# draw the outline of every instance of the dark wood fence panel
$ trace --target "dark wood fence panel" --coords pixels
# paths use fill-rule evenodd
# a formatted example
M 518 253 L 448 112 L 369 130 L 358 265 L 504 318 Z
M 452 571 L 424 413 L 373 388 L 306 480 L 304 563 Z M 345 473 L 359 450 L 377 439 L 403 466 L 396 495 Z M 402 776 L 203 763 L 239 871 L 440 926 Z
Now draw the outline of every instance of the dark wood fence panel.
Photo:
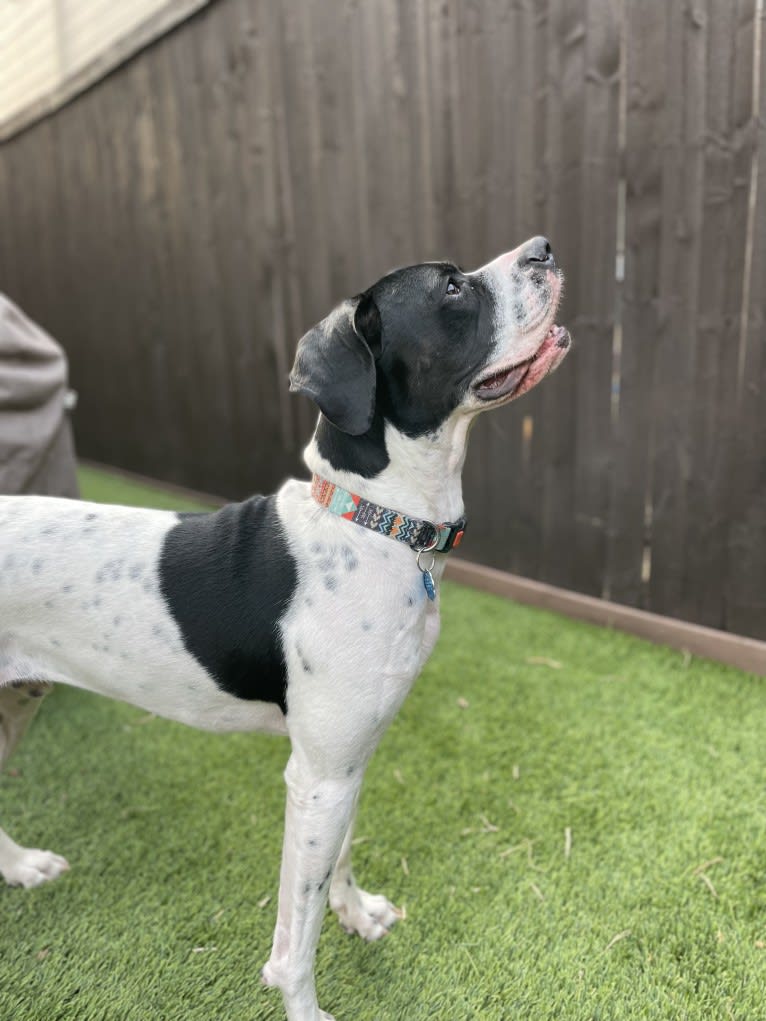
M 728 536 L 730 521 L 729 490 L 734 477 L 743 477 L 742 468 L 729 475 L 737 463 L 738 431 L 738 355 L 746 290 L 766 279 L 763 272 L 749 263 L 748 246 L 756 221 L 749 222 L 751 178 L 758 164 L 753 163 L 753 63 L 756 26 L 753 5 L 739 0 L 732 11 L 710 4 L 706 61 L 711 71 L 706 81 L 705 107 L 707 112 L 703 144 L 703 193 L 696 324 L 698 343 L 692 412 L 688 490 L 689 522 L 683 539 L 685 567 L 679 600 L 683 616 L 717 627 L 724 626 L 732 611 L 708 579 L 726 577 Z M 752 552 L 761 565 L 761 614 L 766 620 L 766 528 L 751 526 Z M 766 456 L 763 438 L 753 438 L 753 448 L 759 447 L 761 462 Z M 728 267 L 725 273 L 720 272 L 720 261 Z
M 473 268 L 537 232 L 549 235 L 568 279 L 564 319 L 577 344 L 561 371 L 522 401 L 478 422 L 465 472 L 471 537 L 464 554 L 490 565 L 621 602 L 766 638 L 766 110 L 762 4 L 757 0 L 640 0 L 217 0 L 53 115 L 0 147 L 0 286 L 65 344 L 80 402 L 75 421 L 80 450 L 90 457 L 230 497 L 273 488 L 288 474 L 302 471 L 300 455 L 315 420 L 311 405 L 288 394 L 286 380 L 297 339 L 341 298 L 358 291 L 394 265 L 446 256 Z
M 766 11 L 762 8 L 760 28 L 760 62 L 756 79 L 760 89 L 755 104 L 758 116 L 743 123 L 745 137 L 737 148 L 737 180 L 747 185 L 749 203 L 748 216 L 748 247 L 743 285 L 743 309 L 738 325 L 736 396 L 733 426 L 734 438 L 729 453 L 728 570 L 723 602 L 725 610 L 724 626 L 739 633 L 764 637 L 766 614 L 766 159 Z M 739 38 L 747 37 L 749 12 L 746 6 L 741 14 Z M 748 83 L 739 80 L 739 89 L 745 91 Z
M 685 538 L 696 511 L 689 501 L 692 466 L 693 410 L 698 397 L 695 388 L 696 367 L 702 341 L 697 328 L 696 313 L 699 302 L 699 268 L 702 257 L 704 165 L 706 121 L 706 52 L 710 22 L 705 11 L 695 12 L 683 4 L 656 4 L 656 16 L 665 20 L 663 47 L 656 56 L 664 70 L 665 88 L 660 187 L 660 251 L 657 266 L 657 325 L 654 373 L 649 399 L 651 408 L 651 473 L 647 509 L 651 522 L 651 574 L 649 585 L 651 607 L 666 613 L 668 605 L 680 605 L 684 573 Z M 712 63 L 707 70 L 718 88 L 717 66 Z

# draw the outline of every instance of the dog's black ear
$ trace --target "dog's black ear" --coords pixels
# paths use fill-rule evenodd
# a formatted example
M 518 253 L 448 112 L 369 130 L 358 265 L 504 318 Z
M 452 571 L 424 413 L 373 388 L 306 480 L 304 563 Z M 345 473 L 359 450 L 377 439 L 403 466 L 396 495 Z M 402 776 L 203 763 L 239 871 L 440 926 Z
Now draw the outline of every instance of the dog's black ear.
M 376 345 L 379 341 L 379 314 L 372 297 L 367 294 L 345 301 L 300 339 L 290 379 L 290 390 L 310 396 L 328 420 L 342 431 L 354 435 L 361 435 L 369 429 L 373 419 L 375 406 L 376 367 L 370 344 Z

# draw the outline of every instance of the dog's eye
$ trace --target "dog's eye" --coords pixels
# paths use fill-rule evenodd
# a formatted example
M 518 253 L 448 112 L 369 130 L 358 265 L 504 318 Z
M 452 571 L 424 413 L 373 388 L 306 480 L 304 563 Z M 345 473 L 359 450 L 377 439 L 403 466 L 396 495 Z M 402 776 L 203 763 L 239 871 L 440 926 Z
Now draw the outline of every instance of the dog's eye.
M 450 279 L 447 286 L 446 293 L 449 296 L 456 296 L 460 294 L 461 289 L 461 285 L 453 279 Z

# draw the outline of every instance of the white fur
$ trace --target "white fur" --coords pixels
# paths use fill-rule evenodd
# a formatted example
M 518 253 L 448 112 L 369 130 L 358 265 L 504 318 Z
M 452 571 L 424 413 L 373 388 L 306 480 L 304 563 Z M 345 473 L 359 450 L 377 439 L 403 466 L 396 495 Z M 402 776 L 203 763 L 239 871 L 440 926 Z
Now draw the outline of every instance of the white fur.
M 541 287 L 518 268 L 518 260 L 527 243 L 509 251 L 467 276 L 481 276 L 485 285 L 494 292 L 498 313 L 495 352 L 487 369 L 488 372 L 525 361 L 535 354 L 553 320 L 561 295 L 562 277 L 550 270 L 545 271 L 545 286 Z

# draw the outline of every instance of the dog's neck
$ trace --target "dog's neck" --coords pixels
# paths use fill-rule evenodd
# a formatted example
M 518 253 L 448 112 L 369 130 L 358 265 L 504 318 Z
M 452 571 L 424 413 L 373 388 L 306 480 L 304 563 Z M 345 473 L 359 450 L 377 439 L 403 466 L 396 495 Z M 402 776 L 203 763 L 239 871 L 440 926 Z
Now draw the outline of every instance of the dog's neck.
M 332 459 L 322 456 L 316 431 L 304 453 L 304 459 L 310 471 L 370 501 L 414 517 L 422 518 L 436 523 L 457 520 L 463 515 L 462 474 L 472 416 L 454 412 L 441 427 L 433 433 L 415 438 L 408 437 L 386 422 L 380 441 L 385 444 L 382 469 L 369 476 L 353 469 L 351 465 L 360 463 L 359 458 Z M 343 437 L 347 446 L 369 444 L 369 438 Z M 321 415 L 317 431 L 324 427 Z

